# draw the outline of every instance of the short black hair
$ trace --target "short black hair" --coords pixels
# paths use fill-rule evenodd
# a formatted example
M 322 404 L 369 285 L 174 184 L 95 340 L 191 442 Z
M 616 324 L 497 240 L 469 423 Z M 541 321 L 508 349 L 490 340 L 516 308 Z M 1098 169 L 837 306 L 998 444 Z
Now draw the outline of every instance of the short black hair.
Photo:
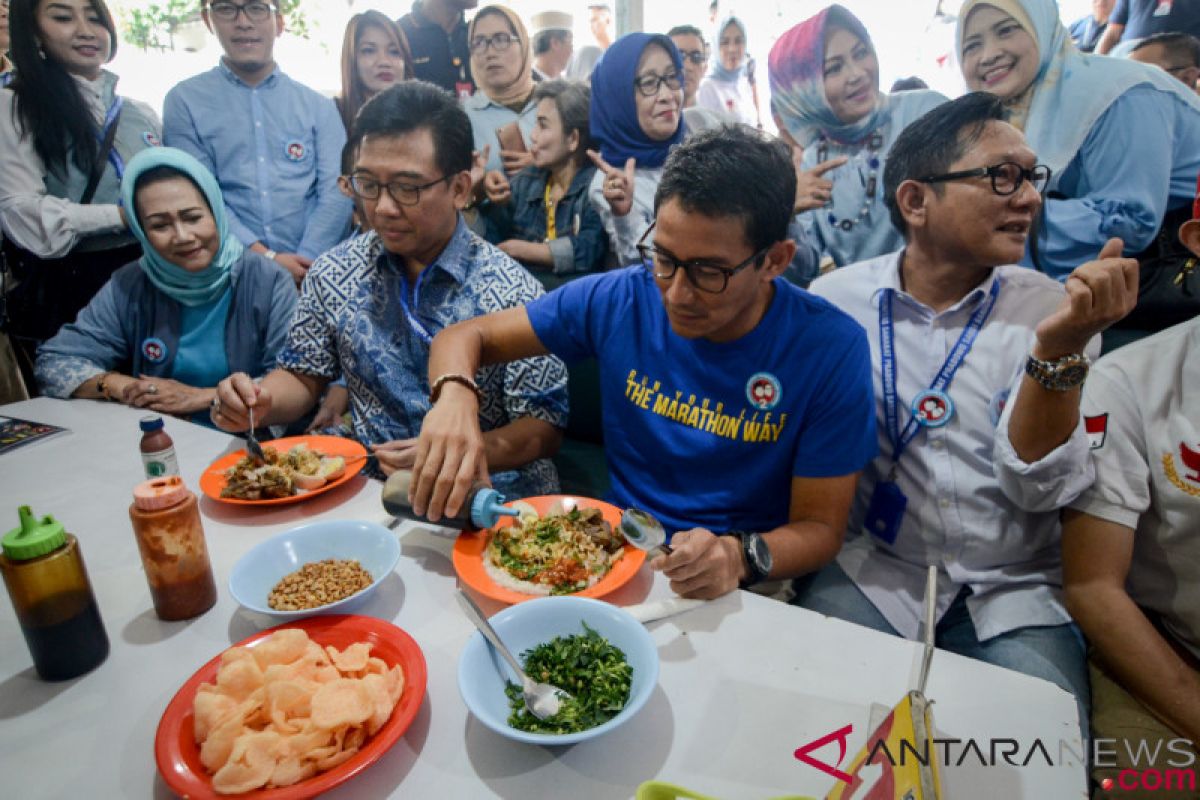
M 360 143 L 370 136 L 403 136 L 423 128 L 429 131 L 433 140 L 437 167 L 446 177 L 470 170 L 472 164 L 473 136 L 470 120 L 453 95 L 431 83 L 419 79 L 401 82 L 377 94 L 363 106 L 356 117 L 350 139 Z
M 695 36 L 699 38 L 702 43 L 707 43 L 701 30 L 697 26 L 687 24 L 678 25 L 670 29 L 667 33 L 667 37 L 684 36 Z
M 557 41 L 564 41 L 570 32 L 563 29 L 554 28 L 537 32 L 533 37 L 532 44 L 534 55 L 542 55 L 549 51 L 553 43 Z
M 1161 44 L 1168 55 L 1173 58 L 1186 60 L 1191 63 L 1186 65 L 1200 67 L 1200 39 L 1190 34 L 1181 32 L 1160 32 L 1141 40 L 1131 49 L 1130 54 L 1151 45 Z
M 667 160 L 653 201 L 656 213 L 667 200 L 677 200 L 684 210 L 712 217 L 740 217 L 744 223 L 746 240 L 756 252 L 788 238 L 788 228 L 793 216 L 796 187 L 796 176 L 789 149 L 783 142 L 740 124 L 720 126 L 698 133 L 673 150 Z
M 530 99 L 535 105 L 544 99 L 552 99 L 561 118 L 565 138 L 573 131 L 578 131 L 580 139 L 580 146 L 576 154 L 580 164 L 587 160 L 586 151 L 594 147 L 590 132 L 589 116 L 590 110 L 590 87 L 585 81 L 557 79 L 540 82 L 536 85 Z
M 945 173 L 981 136 L 988 122 L 1005 120 L 1005 110 L 1002 100 L 994 94 L 983 92 L 972 92 L 936 107 L 905 128 L 888 153 L 883 179 L 884 198 L 892 223 L 902 233 L 907 233 L 907 225 L 896 201 L 896 189 L 905 181 Z M 940 185 L 933 184 L 934 191 L 941 191 Z
M 360 140 L 357 136 L 350 136 L 342 148 L 340 162 L 340 174 L 346 176 L 350 175 L 354 170 L 355 161 L 357 157 Z
M 141 222 L 141 214 L 139 196 L 141 190 L 151 185 L 177 179 L 185 179 L 194 186 L 211 213 L 212 209 L 206 194 L 191 175 L 173 166 L 162 164 L 147 170 L 139 174 L 134 182 L 133 201 L 134 205 L 133 212 L 135 217 Z
M 924 80 L 917 76 L 908 77 L 896 79 L 891 87 L 890 92 L 910 91 L 914 90 L 929 89 L 928 85 Z

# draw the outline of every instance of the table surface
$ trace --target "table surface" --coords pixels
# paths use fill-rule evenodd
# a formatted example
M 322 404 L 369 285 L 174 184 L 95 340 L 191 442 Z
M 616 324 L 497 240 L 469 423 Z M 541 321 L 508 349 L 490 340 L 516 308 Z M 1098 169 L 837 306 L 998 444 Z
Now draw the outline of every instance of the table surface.
M 469 714 L 457 690 L 457 659 L 473 628 L 451 597 L 457 584 L 445 529 L 405 523 L 397 528 L 403 554 L 396 571 L 358 612 L 391 621 L 414 637 L 426 655 L 429 678 L 423 706 L 407 734 L 377 763 L 328 797 L 522 798 L 564 793 L 577 798 L 629 798 L 646 779 L 664 780 L 721 798 L 761 798 L 790 794 L 825 795 L 834 779 L 793 757 L 798 746 L 853 724 L 844 768 L 865 740 L 872 715 L 903 698 L 920 666 L 921 646 L 742 591 L 648 626 L 662 659 L 659 684 L 641 713 L 610 735 L 571 747 L 549 748 L 519 744 L 489 731 Z M 156 772 L 152 745 L 161 713 L 182 683 L 213 655 L 273 622 L 239 607 L 226 588 L 231 568 L 246 549 L 276 533 L 314 519 L 386 519 L 379 502 L 381 483 L 362 477 L 306 502 L 269 509 L 232 507 L 202 497 L 200 506 L 220 596 L 215 607 L 194 621 L 168 623 L 156 619 L 127 514 L 132 487 L 144 478 L 138 452 L 140 411 L 111 403 L 40 399 L 0 407 L 0 413 L 66 427 L 70 432 L 0 455 L 0 532 L 16 525 L 18 505 L 30 504 L 37 515 L 52 513 L 79 539 L 112 646 L 110 657 L 93 672 L 69 682 L 49 683 L 38 680 L 10 603 L 0 602 L 0 778 L 9 797 L 168 797 L 170 793 Z M 962 741 L 944 747 L 943 789 L 949 798 L 1080 798 L 1086 796 L 1075 702 L 1052 683 L 938 651 L 928 684 L 938 738 Z M 239 447 L 236 439 L 202 427 L 168 418 L 183 477 L 194 491 L 202 471 L 219 456 Z M 623 605 L 672 595 L 663 577 L 646 568 L 608 600 Z M 1016 767 L 990 750 L 995 739 L 1017 740 Z M 839 756 L 834 742 L 812 754 L 832 764 Z M 502 606 L 479 598 L 486 614 Z

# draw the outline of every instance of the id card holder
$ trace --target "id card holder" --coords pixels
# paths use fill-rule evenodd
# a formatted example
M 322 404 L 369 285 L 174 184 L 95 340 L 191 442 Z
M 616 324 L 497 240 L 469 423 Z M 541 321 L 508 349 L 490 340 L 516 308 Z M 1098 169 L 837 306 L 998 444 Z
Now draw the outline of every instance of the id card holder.
M 469 99 L 474 93 L 474 87 L 470 82 L 462 81 L 457 81 L 455 84 L 455 89 L 457 97 L 461 100 Z
M 899 532 L 907 506 L 907 499 L 896 482 L 890 480 L 876 484 L 864 521 L 864 528 L 873 536 L 890 545 L 894 544 Z

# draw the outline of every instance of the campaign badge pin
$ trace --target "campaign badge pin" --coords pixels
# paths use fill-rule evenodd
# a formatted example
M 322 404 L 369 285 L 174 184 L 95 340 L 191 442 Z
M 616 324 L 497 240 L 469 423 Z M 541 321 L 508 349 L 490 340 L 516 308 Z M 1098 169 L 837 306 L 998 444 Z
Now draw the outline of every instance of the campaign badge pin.
M 993 397 L 989 403 L 989 417 L 993 426 L 997 426 L 1008 402 L 1010 394 L 1010 389 L 1004 389 L 999 392 Z
M 750 376 L 746 386 L 746 396 L 752 406 L 761 410 L 770 410 L 777 406 L 781 399 L 782 393 L 781 383 L 772 373 L 760 372 Z
M 306 153 L 306 149 L 303 143 L 294 139 L 286 144 L 285 153 L 288 159 L 294 162 L 302 161 L 305 157 Z
M 950 421 L 954 410 L 953 403 L 948 395 L 943 392 L 931 389 L 918 394 L 912 402 L 911 409 L 913 415 L 921 426 L 932 428 L 944 426 Z
M 145 131 L 142 135 L 142 141 L 149 147 L 158 147 L 162 145 L 160 138 L 152 131 Z
M 142 344 L 142 352 L 143 356 L 147 361 L 157 364 L 164 362 L 167 356 L 167 348 L 164 342 L 160 339 L 156 337 L 152 337 L 145 340 Z

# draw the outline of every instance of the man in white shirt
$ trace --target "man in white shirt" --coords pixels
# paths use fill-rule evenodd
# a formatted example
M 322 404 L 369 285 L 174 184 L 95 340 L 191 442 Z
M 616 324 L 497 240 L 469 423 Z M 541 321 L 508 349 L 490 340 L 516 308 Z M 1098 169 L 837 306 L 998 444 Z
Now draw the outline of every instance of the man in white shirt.
M 811 291 L 837 304 L 867 329 L 878 383 L 876 397 L 881 453 L 862 473 L 843 549 L 833 565 L 797 582 L 795 604 L 908 638 L 917 637 L 927 566 L 938 566 L 936 641 L 939 647 L 1055 682 L 1076 697 L 1085 726 L 1088 691 L 1084 642 L 1068 615 L 1061 596 L 1058 511 L 1092 483 L 1086 436 L 1078 410 L 1081 385 L 1101 331 L 1130 310 L 1136 301 L 1137 261 L 1119 258 L 1121 241 L 1111 239 L 1096 261 L 1079 266 L 1063 286 L 1035 271 L 1018 266 L 1049 175 L 993 96 L 976 92 L 935 109 L 908 127 L 893 146 L 884 175 L 884 194 L 894 223 L 906 236 L 905 250 L 838 270 L 814 282 Z
M 562 77 L 571 59 L 573 50 L 572 18 L 570 14 L 558 11 L 543 11 L 531 16 L 532 46 L 534 57 L 533 67 L 536 81 L 550 80 Z
M 1063 520 L 1064 586 L 1067 606 L 1092 644 L 1090 668 L 1093 697 L 1093 728 L 1096 736 L 1117 741 L 1112 759 L 1095 761 L 1094 779 L 1120 782 L 1121 796 L 1174 797 L 1195 797 L 1195 785 L 1179 787 L 1177 792 L 1130 785 L 1147 768 L 1189 773 L 1196 746 L 1179 740 L 1200 741 L 1200 348 L 1200 316 L 1110 353 L 1096 365 L 1084 391 L 1082 408 L 1090 438 L 1096 482 L 1072 503 Z M 1183 224 L 1179 239 L 1195 254 L 1200 254 L 1200 218 Z M 1141 751 L 1150 757 L 1135 764 L 1133 756 Z M 1200 216 L 1200 201 L 1193 214 Z

